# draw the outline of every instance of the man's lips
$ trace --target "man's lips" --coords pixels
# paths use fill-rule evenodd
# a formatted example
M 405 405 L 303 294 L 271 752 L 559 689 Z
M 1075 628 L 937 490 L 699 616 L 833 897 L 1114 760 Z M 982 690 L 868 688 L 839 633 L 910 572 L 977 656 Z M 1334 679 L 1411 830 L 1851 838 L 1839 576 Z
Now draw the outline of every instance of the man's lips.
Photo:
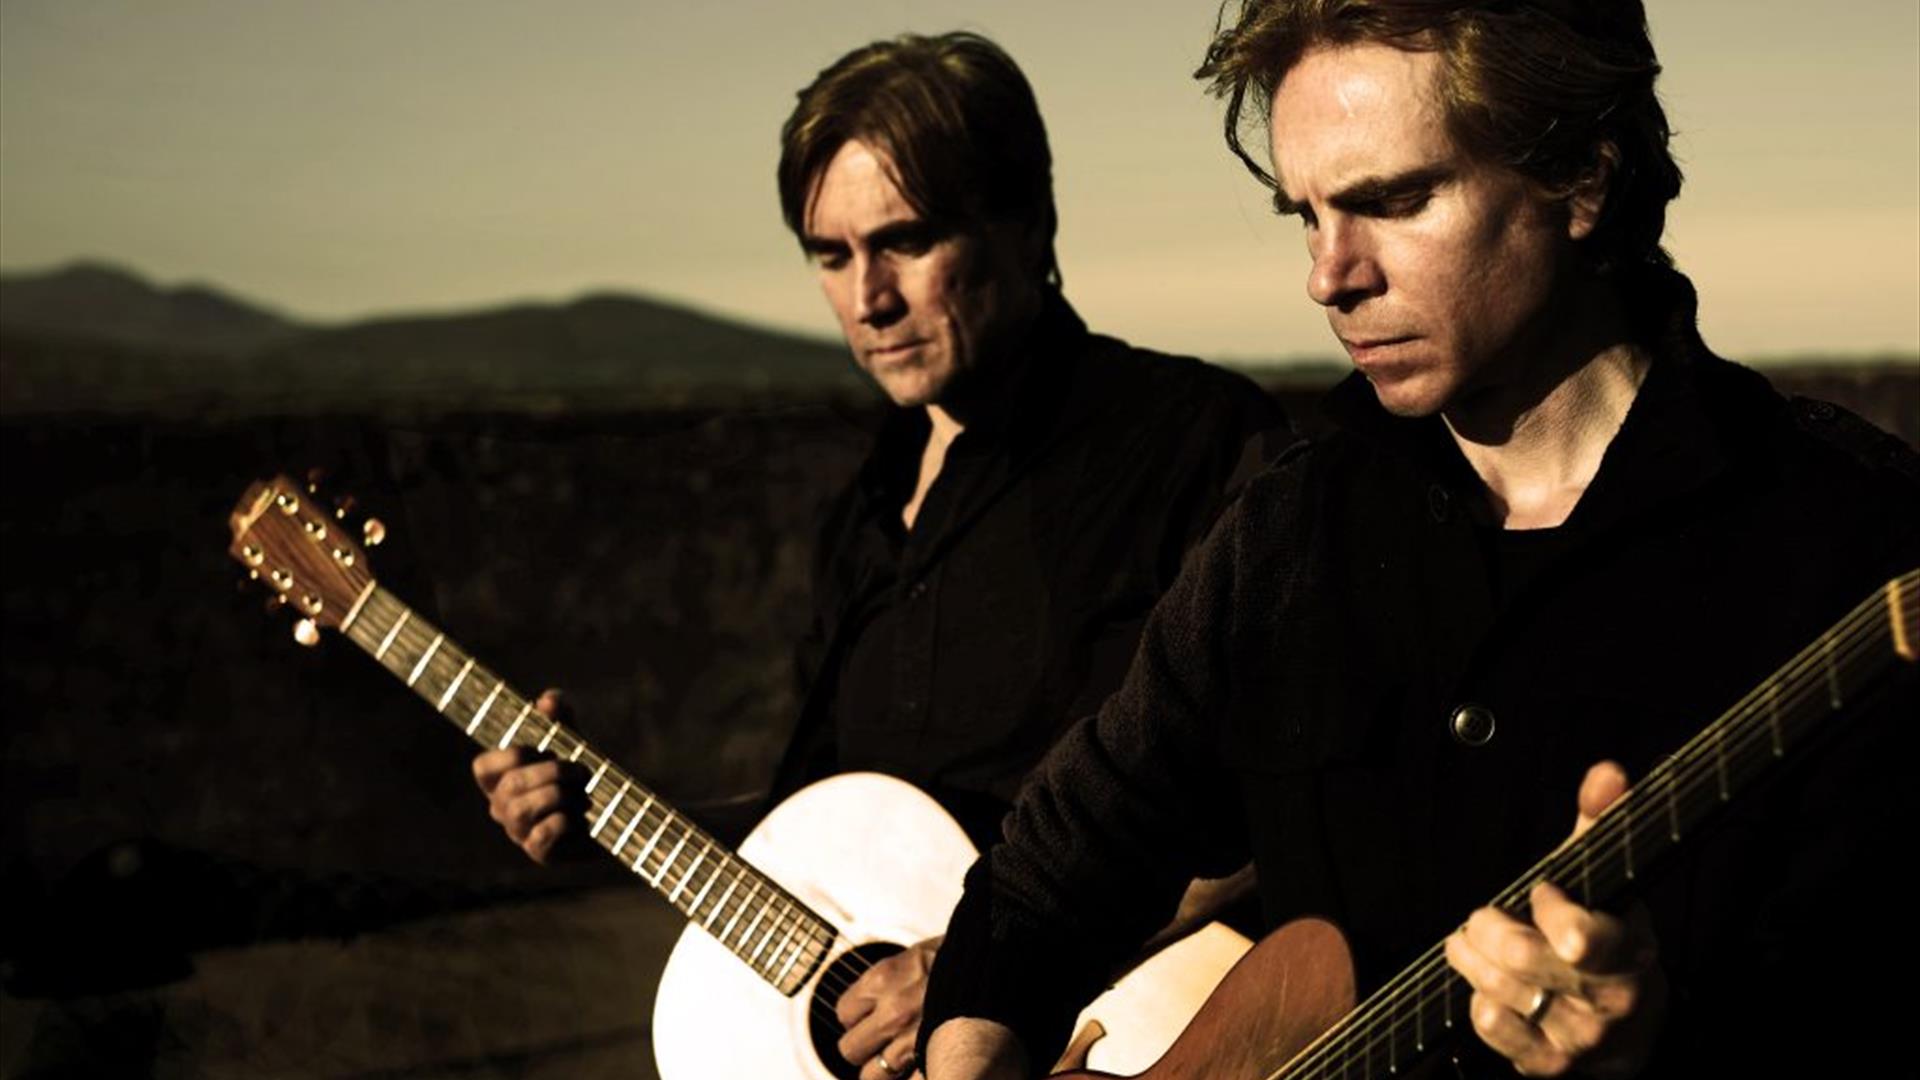
M 883 360 L 896 359 L 924 345 L 924 341 L 917 339 L 909 341 L 870 346 L 865 351 L 867 356 L 871 359 Z
M 1369 362 L 1381 359 L 1386 356 L 1396 347 L 1415 340 L 1414 335 L 1366 337 L 1340 335 L 1339 340 L 1355 364 L 1363 366 Z

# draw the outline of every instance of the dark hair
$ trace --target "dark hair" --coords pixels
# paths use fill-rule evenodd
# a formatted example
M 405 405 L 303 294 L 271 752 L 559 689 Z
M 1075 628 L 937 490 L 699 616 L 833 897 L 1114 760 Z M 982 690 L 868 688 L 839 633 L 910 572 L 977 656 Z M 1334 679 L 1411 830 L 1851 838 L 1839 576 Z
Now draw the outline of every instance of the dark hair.
M 1269 122 L 1272 95 L 1289 70 L 1311 47 L 1371 42 L 1440 56 L 1435 89 L 1454 142 L 1477 157 L 1512 168 L 1557 195 L 1568 195 L 1606 171 L 1607 197 L 1586 249 L 1601 268 L 1672 263 L 1660 244 L 1667 204 L 1678 195 L 1683 177 L 1669 150 L 1670 128 L 1653 86 L 1659 70 L 1640 0 L 1243 0 L 1231 27 L 1224 5 L 1205 62 L 1195 74 L 1228 103 L 1224 129 L 1229 147 L 1265 185 L 1278 191 L 1277 181 L 1243 143 L 1242 126 L 1250 98 L 1263 127 Z
M 777 172 L 783 217 L 796 236 L 804 236 L 805 216 L 819 178 L 843 144 L 856 139 L 885 154 L 894 180 L 910 205 L 929 221 L 967 226 L 1008 222 L 1038 230 L 1045 247 L 1038 279 L 1057 284 L 1060 279 L 1052 243 L 1058 225 L 1051 188 L 1051 158 L 1044 127 L 1030 86 L 1011 58 L 989 39 L 964 31 L 929 37 L 911 34 L 866 45 L 843 56 L 803 89 L 781 132 L 782 153 Z

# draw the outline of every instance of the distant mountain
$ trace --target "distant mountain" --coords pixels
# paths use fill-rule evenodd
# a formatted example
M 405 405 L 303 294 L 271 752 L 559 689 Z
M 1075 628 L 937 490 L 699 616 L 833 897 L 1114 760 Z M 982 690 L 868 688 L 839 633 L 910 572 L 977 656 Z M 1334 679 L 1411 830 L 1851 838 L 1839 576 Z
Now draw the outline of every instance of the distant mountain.
M 524 305 L 470 314 L 384 319 L 311 334 L 263 351 L 252 359 L 259 376 L 318 393 L 345 384 L 383 388 L 411 396 L 442 388 L 455 395 L 477 393 L 490 397 L 565 400 L 608 394 L 627 401 L 704 396 L 707 391 L 758 393 L 854 388 L 860 381 L 842 345 L 763 330 L 630 295 L 594 295 L 562 305 Z
M 125 270 L 98 264 L 79 264 L 49 273 L 0 277 L 0 411 L 382 412 L 598 410 L 860 393 L 864 384 L 839 344 L 756 328 L 634 295 L 599 294 L 559 305 L 528 304 L 450 315 L 383 318 L 336 326 L 305 324 L 205 287 L 162 289 Z
M 33 335 L 46 334 L 82 340 L 227 356 L 244 355 L 304 333 L 305 327 L 260 305 L 249 303 L 202 285 L 161 288 L 124 269 L 100 263 L 82 262 L 40 274 L 0 275 L 0 329 Z

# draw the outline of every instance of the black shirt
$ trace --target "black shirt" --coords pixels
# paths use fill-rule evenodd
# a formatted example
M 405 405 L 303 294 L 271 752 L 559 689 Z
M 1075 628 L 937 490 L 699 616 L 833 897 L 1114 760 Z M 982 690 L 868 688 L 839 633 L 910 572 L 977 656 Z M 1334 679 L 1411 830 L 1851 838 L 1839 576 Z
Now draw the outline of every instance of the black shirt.
M 1120 682 L 1151 604 L 1175 577 L 1184 551 L 1203 534 L 1250 435 L 1285 425 L 1276 405 L 1247 379 L 1191 359 L 1160 355 L 1089 333 L 1063 299 L 1048 304 L 1006 384 L 1004 406 L 971 423 L 956 439 L 909 532 L 899 514 L 912 493 L 929 424 L 923 410 L 891 409 L 864 469 L 830 509 L 815 560 L 815 622 L 802 651 L 803 717 L 775 785 L 775 797 L 831 772 L 870 769 L 902 777 L 933 794 L 981 845 L 995 839 L 999 820 L 1030 768 L 1071 720 L 1095 707 Z

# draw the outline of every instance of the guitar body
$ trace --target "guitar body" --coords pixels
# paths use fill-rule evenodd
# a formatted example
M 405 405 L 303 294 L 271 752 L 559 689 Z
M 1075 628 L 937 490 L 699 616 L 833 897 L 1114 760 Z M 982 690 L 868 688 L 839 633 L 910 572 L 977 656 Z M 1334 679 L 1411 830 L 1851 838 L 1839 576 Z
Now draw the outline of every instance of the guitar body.
M 667 1080 L 698 1080 L 709 1077 L 802 1078 L 817 1080 L 855 1075 L 832 1049 L 837 1033 L 814 1034 L 808 1020 L 816 1010 L 831 1014 L 830 1002 L 855 974 L 835 964 L 856 949 L 871 960 L 944 931 L 976 852 L 963 831 L 931 798 L 905 782 L 878 774 L 858 773 L 829 778 L 799 791 L 776 808 L 742 843 L 739 854 L 839 928 L 842 938 L 826 965 L 793 997 L 783 996 L 695 924 L 683 931 L 660 978 L 653 1016 L 653 1037 L 658 1071 Z M 1087 1064 L 1109 1070 L 1136 1070 L 1160 1056 L 1248 947 L 1247 939 L 1216 923 L 1148 959 L 1082 1013 L 1079 1028 L 1095 1020 L 1107 1034 L 1092 1043 Z
M 685 928 L 661 975 L 653 1015 L 653 1039 L 660 1075 L 668 1080 L 731 1077 L 827 1079 L 836 1075 L 813 1049 L 808 1020 L 826 972 L 837 982 L 843 977 L 832 965 L 849 947 L 874 942 L 907 945 L 942 933 L 976 852 L 963 831 L 931 798 L 905 782 L 875 773 L 836 776 L 804 788 L 775 808 L 742 843 L 738 854 L 839 928 L 843 939 L 828 963 L 793 997 L 782 995 L 696 924 Z M 844 1066 L 834 1055 L 825 1061 Z
M 1162 1058 L 1139 1075 L 1140 1080 L 1262 1080 L 1275 1076 L 1275 1063 L 1288 1061 L 1354 1008 L 1355 988 L 1350 952 L 1340 931 L 1325 920 L 1303 919 L 1287 924 L 1262 939 L 1236 964 Z M 1082 1080 L 1113 1075 L 1103 1070 L 1057 1074 Z

